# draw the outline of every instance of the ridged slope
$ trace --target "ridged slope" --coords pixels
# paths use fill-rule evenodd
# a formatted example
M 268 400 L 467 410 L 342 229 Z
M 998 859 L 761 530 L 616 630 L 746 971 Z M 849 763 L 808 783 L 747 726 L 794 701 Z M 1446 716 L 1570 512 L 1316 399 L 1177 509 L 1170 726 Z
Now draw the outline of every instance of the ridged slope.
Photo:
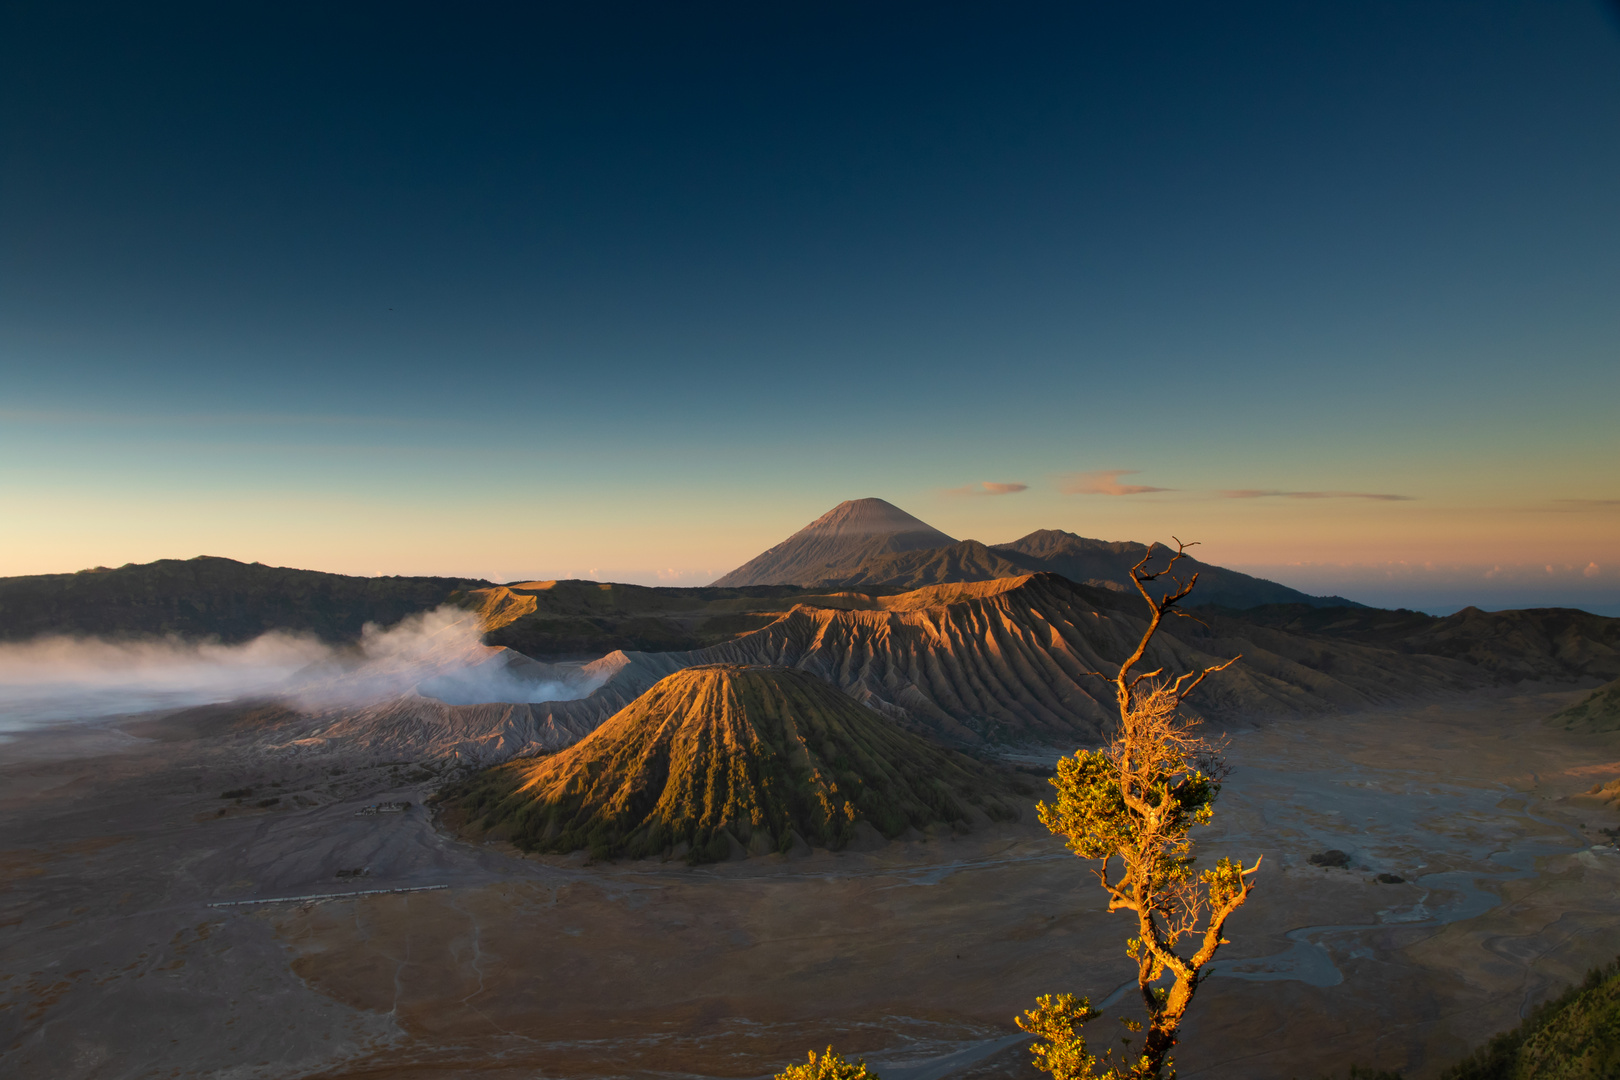
M 1094 672 L 1111 672 L 1136 644 L 1144 628 L 1141 600 L 1080 586 L 1056 575 L 1044 574 L 972 584 L 940 586 L 875 601 L 877 611 L 800 607 L 759 632 L 690 655 L 697 660 L 789 666 L 809 671 L 896 718 L 949 741 L 1071 742 L 1096 739 L 1113 711 L 1112 686 Z M 1207 628 L 1190 620 L 1174 620 L 1155 640 L 1145 666 L 1180 672 L 1244 654 L 1242 663 L 1204 684 L 1191 703 L 1202 712 L 1230 717 L 1364 707 L 1484 683 L 1480 673 L 1461 663 L 1436 658 L 1394 655 L 1365 646 L 1308 639 L 1216 619 Z
M 865 821 L 886 837 L 937 823 L 964 826 L 977 815 L 1014 817 L 1004 780 L 975 762 L 910 734 L 810 674 L 778 668 L 709 665 L 686 669 L 663 679 L 581 742 L 549 758 L 519 761 L 488 771 L 447 797 L 475 831 L 507 837 L 523 849 L 565 852 L 588 847 L 595 857 L 683 854 L 697 862 L 725 858 L 741 847 L 756 853 L 790 850 L 797 836 L 814 845 L 842 848 Z
M 842 503 L 797 533 L 712 583 L 716 588 L 774 584 L 807 585 L 852 574 L 865 561 L 897 552 L 954 545 L 954 539 L 882 499 L 865 498 Z

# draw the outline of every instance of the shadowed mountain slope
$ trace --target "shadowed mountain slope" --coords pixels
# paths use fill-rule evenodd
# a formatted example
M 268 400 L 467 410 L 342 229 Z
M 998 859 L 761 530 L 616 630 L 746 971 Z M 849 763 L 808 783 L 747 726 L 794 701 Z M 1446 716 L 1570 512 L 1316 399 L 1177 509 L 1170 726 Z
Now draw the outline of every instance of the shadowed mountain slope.
M 694 861 L 715 861 L 745 850 L 759 855 L 807 843 L 840 849 L 858 836 L 862 822 L 888 837 L 942 823 L 964 829 L 975 819 L 1015 817 L 1007 781 L 980 763 L 921 740 L 807 673 L 779 668 L 712 665 L 689 668 L 663 679 L 581 742 L 554 756 L 499 766 L 447 794 L 447 801 L 475 832 L 508 838 L 524 850 L 570 851 L 588 847 L 595 857 L 683 854 Z
M 848 576 L 869 559 L 899 552 L 952 545 L 955 540 L 880 498 L 866 498 L 843 502 L 794 535 L 712 583 L 717 587 L 781 584 L 807 585 Z
M 413 613 L 458 600 L 468 590 L 490 584 L 476 579 L 420 577 L 359 577 L 243 563 L 231 559 L 206 556 L 74 573 L 0 578 L 0 640 L 22 640 L 49 634 L 119 637 L 176 635 L 186 638 L 216 638 L 226 643 L 244 642 L 272 630 L 309 632 L 328 642 L 354 641 L 367 622 L 389 625 Z
M 1291 605 L 1222 613 L 1245 624 L 1328 640 L 1357 642 L 1404 654 L 1418 654 L 1463 660 L 1501 682 L 1532 681 L 1612 680 L 1620 676 L 1620 620 L 1574 609 L 1548 608 L 1487 612 L 1471 607 L 1444 618 L 1406 610 L 1350 609 L 1320 609 Z
M 509 647 L 535 657 L 567 656 L 597 657 L 614 650 L 671 651 L 701 648 L 768 625 L 796 603 L 817 603 L 815 592 L 791 585 L 681 588 L 652 587 L 582 580 L 517 582 L 476 593 L 485 608 L 507 611 L 505 617 L 487 619 L 486 643 Z
M 1030 572 L 1028 567 L 1010 560 L 978 541 L 964 540 L 947 546 L 879 555 L 866 560 L 853 570 L 836 578 L 816 583 L 820 588 L 898 593 L 946 583 L 979 582 L 1022 576 Z
M 1136 594 L 1128 573 L 1149 552 L 1149 546 L 1133 542 L 1110 542 L 1090 539 L 1060 530 L 1038 530 L 1012 543 L 993 545 L 990 551 L 1029 570 L 1056 573 L 1080 583 Z M 1183 578 L 1197 572 L 1199 579 L 1194 602 L 1200 605 L 1218 605 L 1241 609 L 1265 604 L 1296 603 L 1317 607 L 1360 607 L 1353 602 L 1337 596 L 1311 596 L 1281 584 L 1202 562 L 1188 555 L 1177 567 Z M 1168 560 L 1169 552 L 1160 545 L 1152 545 L 1160 549 L 1160 561 Z
M 1149 546 L 1132 542 L 1103 542 L 1056 530 L 1040 530 L 1012 543 L 987 546 L 971 539 L 944 547 L 875 556 L 841 576 L 813 583 L 819 588 L 861 589 L 879 591 L 905 591 L 950 582 L 985 581 L 1033 573 L 1056 573 L 1080 584 L 1137 596 L 1129 572 L 1149 551 Z M 1360 606 L 1342 598 L 1311 596 L 1280 584 L 1202 562 L 1188 556 L 1176 568 L 1183 578 L 1198 573 L 1197 602 L 1240 609 L 1266 604 L 1300 604 L 1313 607 Z M 1164 565 L 1171 553 L 1161 545 L 1154 545 L 1158 552 L 1157 565 Z M 1162 581 L 1152 586 L 1156 593 L 1165 585 Z

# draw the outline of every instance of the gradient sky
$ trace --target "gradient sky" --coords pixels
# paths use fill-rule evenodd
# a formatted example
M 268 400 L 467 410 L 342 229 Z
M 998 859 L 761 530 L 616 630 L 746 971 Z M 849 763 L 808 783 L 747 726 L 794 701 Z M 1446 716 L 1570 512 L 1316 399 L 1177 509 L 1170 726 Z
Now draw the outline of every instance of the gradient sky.
M 847 497 L 883 496 L 955 536 L 1002 542 L 1046 526 L 1106 539 L 1198 538 L 1202 557 L 1310 590 L 1432 610 L 1561 603 L 1620 615 L 1620 15 L 1604 3 L 978 4 L 77 4 L 58 1 L 0 6 L 0 575 L 209 554 L 352 573 L 439 573 L 700 583 L 729 570 Z

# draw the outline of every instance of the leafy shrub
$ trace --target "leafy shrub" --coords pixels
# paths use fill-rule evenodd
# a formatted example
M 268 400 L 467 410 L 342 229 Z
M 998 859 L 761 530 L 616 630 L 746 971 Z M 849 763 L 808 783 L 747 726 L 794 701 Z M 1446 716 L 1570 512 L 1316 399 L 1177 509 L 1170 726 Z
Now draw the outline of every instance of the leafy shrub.
M 774 1080 L 879 1080 L 877 1074 L 870 1072 L 862 1060 L 851 1064 L 829 1046 L 820 1057 L 813 1051 L 809 1052 L 807 1063 L 790 1066 L 775 1076 Z

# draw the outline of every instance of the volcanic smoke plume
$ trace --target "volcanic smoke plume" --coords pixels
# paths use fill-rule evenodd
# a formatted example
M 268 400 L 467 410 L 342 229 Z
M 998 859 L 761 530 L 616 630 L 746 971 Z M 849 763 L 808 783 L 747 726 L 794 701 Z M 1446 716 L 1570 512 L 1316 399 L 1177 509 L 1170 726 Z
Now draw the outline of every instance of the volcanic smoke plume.
M 536 663 L 508 650 L 482 646 L 480 622 L 475 614 L 449 605 L 408 617 L 389 629 L 368 625 L 357 644 L 331 647 L 312 636 L 275 631 L 238 645 L 185 641 L 175 637 L 117 642 L 92 638 L 48 637 L 0 647 L 0 734 L 45 725 L 262 696 L 286 698 L 309 710 L 374 703 L 417 690 L 453 704 L 569 700 L 588 695 L 599 683 L 570 668 Z

